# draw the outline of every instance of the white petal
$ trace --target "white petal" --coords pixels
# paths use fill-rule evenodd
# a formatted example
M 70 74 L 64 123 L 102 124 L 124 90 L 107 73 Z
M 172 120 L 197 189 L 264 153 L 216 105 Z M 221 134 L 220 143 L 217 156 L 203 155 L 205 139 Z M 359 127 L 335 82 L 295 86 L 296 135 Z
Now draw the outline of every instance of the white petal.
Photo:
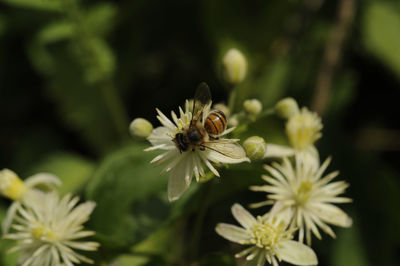
M 311 248 L 299 242 L 291 240 L 286 240 L 288 241 L 280 242 L 281 246 L 279 248 L 277 252 L 281 258 L 283 260 L 292 264 L 297 265 L 316 265 L 318 264 L 318 260 L 315 253 L 314 252 Z
M 186 190 L 188 188 L 190 184 L 186 182 L 185 177 L 186 160 L 183 160 L 177 164 L 173 169 L 170 174 L 168 184 L 168 195 L 169 201 L 174 201 L 178 199 Z
M 237 226 L 229 224 L 222 223 L 218 223 L 215 229 L 218 234 L 223 237 L 233 242 L 237 243 L 242 244 L 250 239 L 250 237 L 246 230 Z
M 295 150 L 293 148 L 286 146 L 274 144 L 267 143 L 266 150 L 264 154 L 264 158 L 275 157 L 289 157 L 295 154 Z
M 174 135 L 175 132 L 172 130 L 166 127 L 158 127 L 154 129 L 153 130 L 152 132 L 147 139 L 150 143 L 154 146 L 162 144 L 168 144 L 172 145 L 172 139 Z
M 244 162 L 250 162 L 249 158 L 247 158 L 245 154 L 239 158 L 233 158 L 229 156 L 225 155 L 215 151 L 209 150 L 208 155 L 207 153 L 207 158 L 212 161 L 216 163 L 221 163 L 234 164 Z M 232 145 L 239 146 L 234 144 L 229 144 Z M 227 145 L 228 145 L 228 144 L 224 144 Z
M 28 187 L 32 187 L 36 186 L 40 184 L 50 185 L 50 186 L 54 185 L 59 186 L 61 185 L 61 182 L 58 177 L 52 174 L 46 173 L 38 173 L 26 179 L 24 182 Z
M 234 217 L 244 228 L 249 229 L 256 223 L 257 223 L 256 219 L 246 210 L 239 204 L 235 203 L 232 207 L 232 213 Z
M 325 222 L 338 226 L 345 227 L 350 227 L 352 224 L 352 219 L 343 211 L 339 208 L 331 204 L 319 203 L 315 203 L 313 204 L 312 204 L 310 209 L 312 209 L 313 213 Z
M 17 209 L 20 204 L 18 201 L 14 201 L 10 206 L 8 210 L 7 211 L 6 217 L 4 219 L 2 223 L 2 234 L 4 235 L 8 233 L 8 230 L 13 220 L 16 213 Z
M 157 116 L 158 119 L 162 125 L 172 130 L 173 130 L 177 127 L 171 122 L 172 121 L 168 119 L 157 107 L 156 110 L 159 116 Z

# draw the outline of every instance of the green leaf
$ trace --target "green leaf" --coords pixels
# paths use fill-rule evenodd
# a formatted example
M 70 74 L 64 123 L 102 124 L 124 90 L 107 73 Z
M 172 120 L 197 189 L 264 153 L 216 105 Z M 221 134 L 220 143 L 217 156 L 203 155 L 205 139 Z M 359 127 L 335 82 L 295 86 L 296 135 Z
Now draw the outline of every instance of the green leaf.
M 64 124 L 82 136 L 85 144 L 97 151 L 105 152 L 113 147 L 119 139 L 119 131 L 115 127 L 115 118 L 111 115 L 109 101 L 117 105 L 109 95 L 115 88 L 107 82 L 91 83 L 95 80 L 111 75 L 114 67 L 114 60 L 111 51 L 102 40 L 92 40 L 86 49 L 92 49 L 92 56 L 85 55 L 84 51 L 76 47 L 80 45 L 72 40 L 61 42 L 57 41 L 69 35 L 69 25 L 60 23 L 53 25 L 39 33 L 37 38 L 29 47 L 28 53 L 34 67 L 37 71 L 43 75 L 47 83 L 45 88 L 49 98 L 56 104 L 56 109 L 62 117 Z M 58 29 L 62 30 L 63 34 L 54 34 Z M 87 68 L 82 65 L 88 64 Z M 56 41 L 49 43 L 47 41 Z
M 86 29 L 92 34 L 98 36 L 103 36 L 109 33 L 112 29 L 114 25 L 115 17 L 117 13 L 117 9 L 115 5 L 111 3 L 102 3 L 93 7 L 89 10 L 84 18 L 85 20 Z
M 143 151 L 146 145 L 135 143 L 111 154 L 104 159 L 87 188 L 86 193 L 87 198 L 97 202 L 97 206 L 90 221 L 91 226 L 97 233 L 106 246 L 113 248 L 124 246 L 130 246 L 144 239 L 156 229 L 169 215 L 170 204 L 168 203 L 166 193 L 168 176 L 160 176 L 161 170 L 150 165 L 150 161 L 156 155 L 153 153 L 148 153 Z
M 3 0 L 3 2 L 8 4 L 11 5 L 23 8 L 28 8 L 41 10 L 52 11 L 62 11 L 62 2 L 58 0 Z
M 335 266 L 349 265 L 350 266 L 367 266 L 369 265 L 362 239 L 361 240 L 360 230 L 357 224 L 353 224 L 352 228 L 338 230 L 337 238 L 332 249 L 333 252 L 332 257 L 332 265 Z
M 400 78 L 400 53 L 398 52 L 400 45 L 400 36 L 399 32 L 400 26 L 400 9 L 396 5 L 385 2 L 376 2 L 371 2 L 365 9 L 363 16 L 363 26 L 362 31 L 364 44 L 367 50 L 378 58 L 395 72 Z
M 55 42 L 60 41 L 73 37 L 74 32 L 75 33 L 73 24 L 69 22 L 65 21 L 59 21 L 61 22 L 52 23 L 45 26 L 37 35 L 37 41 L 43 45 L 46 44 L 54 43 Z
M 51 173 L 59 177 L 62 182 L 62 184 L 59 190 L 61 194 L 72 193 L 77 193 L 87 182 L 92 176 L 94 172 L 95 168 L 94 163 L 80 156 L 75 154 L 65 153 L 57 153 L 50 155 L 40 162 L 38 164 L 32 171 L 32 175 L 33 174 L 41 172 L 46 172 Z

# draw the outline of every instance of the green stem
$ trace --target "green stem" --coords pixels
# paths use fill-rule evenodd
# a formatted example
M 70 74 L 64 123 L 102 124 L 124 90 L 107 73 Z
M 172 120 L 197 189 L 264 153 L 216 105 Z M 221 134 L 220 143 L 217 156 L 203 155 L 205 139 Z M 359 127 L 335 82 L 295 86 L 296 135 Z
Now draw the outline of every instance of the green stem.
M 234 112 L 235 103 L 237 94 L 236 89 L 235 87 L 232 87 L 230 91 L 231 91 L 230 95 L 229 96 L 228 103 L 228 107 L 231 114 L 235 113 Z
M 200 242 L 201 231 L 203 226 L 204 220 L 205 215 L 209 205 L 210 201 L 209 193 L 211 189 L 212 185 L 213 179 L 203 185 L 201 196 L 201 201 L 199 205 L 198 211 L 194 223 L 192 236 L 190 244 L 189 258 L 192 260 L 196 260 L 197 259 L 199 250 Z
M 127 115 L 123 107 L 123 105 L 119 96 L 116 92 L 116 88 L 112 84 L 111 80 L 107 80 L 101 83 L 101 87 L 105 102 L 110 113 L 115 127 L 118 133 L 121 140 L 124 140 L 128 138 L 128 128 L 129 120 Z

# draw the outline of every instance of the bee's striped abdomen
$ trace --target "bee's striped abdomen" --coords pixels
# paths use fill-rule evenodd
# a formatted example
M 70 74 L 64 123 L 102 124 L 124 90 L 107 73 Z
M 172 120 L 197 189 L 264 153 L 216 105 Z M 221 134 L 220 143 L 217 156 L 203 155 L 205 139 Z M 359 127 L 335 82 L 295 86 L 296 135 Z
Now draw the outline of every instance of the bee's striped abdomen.
M 220 110 L 216 110 L 216 111 L 211 112 L 207 117 L 204 124 L 204 128 L 205 128 L 208 134 L 215 136 L 219 135 L 224 132 L 227 123 L 225 114 L 221 111 Z

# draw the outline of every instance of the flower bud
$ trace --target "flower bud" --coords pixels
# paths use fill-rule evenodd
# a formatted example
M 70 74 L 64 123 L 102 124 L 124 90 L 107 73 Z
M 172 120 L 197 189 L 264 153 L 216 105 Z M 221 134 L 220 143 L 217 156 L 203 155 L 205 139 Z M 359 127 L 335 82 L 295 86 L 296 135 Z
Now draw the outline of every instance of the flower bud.
M 262 110 L 262 103 L 257 99 L 250 99 L 244 101 L 243 106 L 244 110 L 249 114 L 255 116 L 259 114 Z
M 3 169 L 0 173 L 0 194 L 1 194 L 6 197 L 13 200 L 17 200 L 21 199 L 26 190 L 26 187 L 23 181 L 12 171 L 8 169 Z
M 228 116 L 229 118 L 230 112 L 229 107 L 222 103 L 218 103 L 214 105 L 213 104 L 213 109 L 215 110 L 219 110 L 223 112 L 227 118 Z
M 244 141 L 243 146 L 245 150 L 247 157 L 251 159 L 252 160 L 258 160 L 263 158 L 266 148 L 266 143 L 262 137 L 256 136 L 252 136 Z
M 247 62 L 245 57 L 239 50 L 235 49 L 230 49 L 225 55 L 223 58 L 222 68 L 223 76 L 224 80 L 229 84 L 233 86 L 238 84 L 243 81 L 246 75 L 247 69 Z
M 149 136 L 151 133 L 153 129 L 153 127 L 151 123 L 147 120 L 142 118 L 137 118 L 133 120 L 130 125 L 129 128 L 131 135 L 136 136 L 141 138 L 145 138 Z
M 281 100 L 275 105 L 275 111 L 278 116 L 284 119 L 288 119 L 299 112 L 299 108 L 297 103 L 293 98 L 289 97 Z
M 238 115 L 234 114 L 236 115 L 234 115 L 230 117 L 229 117 L 228 121 L 228 125 L 232 127 L 237 127 L 239 124 L 239 120 Z

